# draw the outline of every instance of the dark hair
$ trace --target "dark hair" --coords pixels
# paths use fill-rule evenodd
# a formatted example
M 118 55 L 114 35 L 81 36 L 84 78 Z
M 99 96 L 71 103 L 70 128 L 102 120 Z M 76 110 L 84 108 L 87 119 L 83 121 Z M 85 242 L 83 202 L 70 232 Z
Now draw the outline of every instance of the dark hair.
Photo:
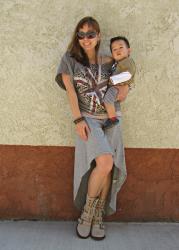
M 130 48 L 130 46 L 129 42 L 127 38 L 122 36 L 119 36 L 111 38 L 110 43 L 110 50 L 112 53 L 112 43 L 116 41 L 120 40 L 124 41 L 127 47 Z
M 81 28 L 86 24 L 93 27 L 94 30 L 98 33 L 100 33 L 100 28 L 98 23 L 93 17 L 87 16 L 80 20 L 76 27 L 71 41 L 68 47 L 68 51 L 69 51 L 72 57 L 73 57 L 79 62 L 85 66 L 89 66 L 89 61 L 88 57 L 82 47 L 80 46 L 79 41 L 77 37 L 77 33 L 79 30 Z M 100 40 L 95 47 L 96 53 L 96 58 L 97 60 L 97 55 L 99 48 L 100 44 Z

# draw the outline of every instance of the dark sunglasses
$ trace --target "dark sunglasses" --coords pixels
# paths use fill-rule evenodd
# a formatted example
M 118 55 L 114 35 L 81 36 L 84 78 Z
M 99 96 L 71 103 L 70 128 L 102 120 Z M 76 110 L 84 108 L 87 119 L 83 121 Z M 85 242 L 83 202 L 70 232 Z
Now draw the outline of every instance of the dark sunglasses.
M 98 34 L 94 31 L 90 31 L 88 32 L 84 33 L 86 32 L 77 32 L 77 38 L 80 40 L 84 39 L 86 37 L 88 39 L 92 39 L 96 37 L 97 35 Z

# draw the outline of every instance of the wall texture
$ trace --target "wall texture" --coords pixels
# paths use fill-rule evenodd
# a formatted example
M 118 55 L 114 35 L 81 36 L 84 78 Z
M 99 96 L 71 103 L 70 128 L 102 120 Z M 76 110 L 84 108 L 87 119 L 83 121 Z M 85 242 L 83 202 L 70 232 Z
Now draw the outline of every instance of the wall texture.
M 37 218 L 70 219 L 78 217 L 72 203 L 74 147 L 74 129 L 71 113 L 65 91 L 61 90 L 54 80 L 57 66 L 67 47 L 76 24 L 81 18 L 87 15 L 93 16 L 100 22 L 102 38 L 101 53 L 109 54 L 109 41 L 112 36 L 123 35 L 128 37 L 132 48 L 132 56 L 137 64 L 136 87 L 122 104 L 123 120 L 123 135 L 125 147 L 128 177 L 118 197 L 118 209 L 116 214 L 110 219 L 131 221 L 152 220 L 179 221 L 179 135 L 178 131 L 179 117 L 179 9 L 178 0 L 124 0 L 83 1 L 79 0 L 30 0 L 0 0 L 0 146 L 0 218 Z

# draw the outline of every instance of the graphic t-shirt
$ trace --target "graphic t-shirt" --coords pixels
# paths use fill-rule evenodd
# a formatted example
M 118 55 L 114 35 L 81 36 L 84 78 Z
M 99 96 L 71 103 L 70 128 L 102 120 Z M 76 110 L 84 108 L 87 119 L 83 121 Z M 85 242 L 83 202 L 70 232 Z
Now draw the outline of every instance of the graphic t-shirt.
M 106 114 L 106 111 L 102 101 L 108 87 L 108 83 L 111 73 L 111 69 L 112 63 L 96 64 L 92 64 L 88 67 L 84 66 L 78 62 L 72 57 L 70 55 L 67 51 L 62 58 L 59 66 L 57 72 L 56 80 L 60 87 L 65 88 L 62 78 L 61 73 L 65 73 L 70 75 L 72 84 L 74 85 L 78 98 L 80 111 L 84 112 L 91 115 L 98 116 Z M 115 102 L 116 110 L 120 110 L 119 102 Z

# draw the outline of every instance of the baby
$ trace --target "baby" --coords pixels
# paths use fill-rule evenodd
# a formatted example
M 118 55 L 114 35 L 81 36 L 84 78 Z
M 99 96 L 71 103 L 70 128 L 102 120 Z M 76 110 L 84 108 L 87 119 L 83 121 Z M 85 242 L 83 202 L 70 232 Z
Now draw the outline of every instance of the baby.
M 103 99 L 104 105 L 106 109 L 108 115 L 108 119 L 107 120 L 104 124 L 103 128 L 106 129 L 110 128 L 115 125 L 119 123 L 119 121 L 116 116 L 115 108 L 114 103 L 116 101 L 118 93 L 118 89 L 116 86 L 124 85 L 128 84 L 129 85 L 129 89 L 131 89 L 131 86 L 134 82 L 134 77 L 136 69 L 135 64 L 132 58 L 130 58 L 130 54 L 131 50 L 129 42 L 126 37 L 117 36 L 119 37 L 115 37 L 110 40 L 110 48 L 114 62 L 113 66 L 112 67 L 112 75 L 110 78 L 109 87 L 107 90 Z

